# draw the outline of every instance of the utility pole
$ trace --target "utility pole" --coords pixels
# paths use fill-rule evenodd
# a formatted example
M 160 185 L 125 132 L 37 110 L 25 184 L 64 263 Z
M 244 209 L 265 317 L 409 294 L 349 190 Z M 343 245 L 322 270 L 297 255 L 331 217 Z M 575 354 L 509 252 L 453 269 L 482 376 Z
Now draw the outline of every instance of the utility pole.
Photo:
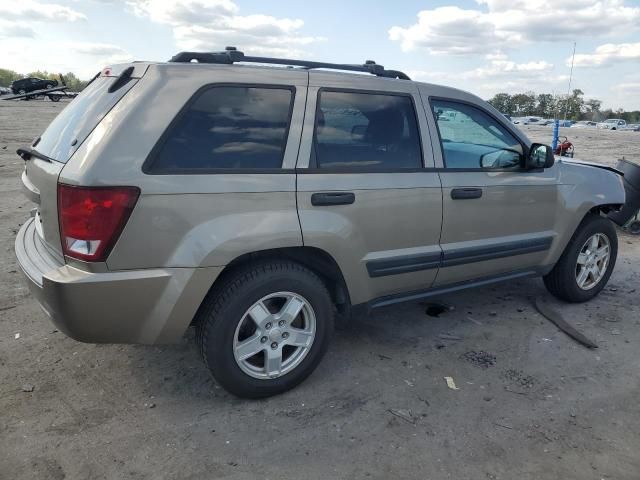
M 571 66 L 568 87 L 566 105 L 565 109 L 564 118 L 563 120 L 566 121 L 568 106 L 569 108 L 569 102 L 571 87 L 572 79 L 574 64 L 576 48 L 576 42 L 574 42 L 573 46 L 573 50 Z

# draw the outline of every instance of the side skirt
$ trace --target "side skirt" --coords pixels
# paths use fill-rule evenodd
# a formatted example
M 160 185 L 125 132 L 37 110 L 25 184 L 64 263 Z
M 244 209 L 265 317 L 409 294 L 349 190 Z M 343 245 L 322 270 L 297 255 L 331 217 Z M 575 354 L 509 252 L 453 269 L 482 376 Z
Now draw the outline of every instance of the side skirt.
M 496 275 L 468 281 L 422 290 L 391 295 L 377 298 L 363 304 L 354 306 L 353 308 L 359 310 L 363 308 L 367 310 L 383 307 L 399 303 L 409 302 L 451 293 L 471 288 L 479 287 L 501 282 L 530 277 L 540 276 L 544 273 L 539 270 L 525 270 Z

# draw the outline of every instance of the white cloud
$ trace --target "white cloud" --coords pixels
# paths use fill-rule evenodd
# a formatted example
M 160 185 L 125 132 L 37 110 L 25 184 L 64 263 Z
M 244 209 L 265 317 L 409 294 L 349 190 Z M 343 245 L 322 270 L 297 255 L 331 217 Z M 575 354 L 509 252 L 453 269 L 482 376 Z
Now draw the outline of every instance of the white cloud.
M 0 5 L 0 18 L 5 20 L 24 21 L 70 22 L 81 20 L 86 20 L 86 16 L 82 13 L 75 10 L 69 7 L 53 3 L 46 3 L 33 0 L 24 0 L 13 2 L 5 2 Z
M 66 44 L 66 49 L 74 53 L 88 57 L 89 61 L 94 65 L 93 69 L 98 70 L 104 66 L 122 63 L 128 63 L 134 60 L 134 57 L 124 49 L 116 45 L 102 43 L 80 42 Z
M 551 0 L 476 0 L 486 9 L 462 9 L 451 5 L 418 12 L 418 22 L 408 27 L 393 26 L 389 31 L 389 39 L 400 42 L 402 49 L 407 51 L 422 47 L 435 54 L 450 54 L 459 55 L 497 52 L 524 43 L 543 41 L 571 40 L 583 37 L 598 37 L 632 31 L 640 26 L 640 7 L 625 6 L 624 0 L 569 0 L 558 3 Z
M 575 66 L 580 67 L 598 67 L 607 66 L 615 63 L 634 60 L 640 62 L 640 43 L 625 43 L 623 44 L 605 44 L 597 47 L 593 53 L 585 54 L 576 54 L 575 59 Z M 571 56 L 566 61 L 567 65 L 571 65 Z
M 324 40 L 320 37 L 303 36 L 300 32 L 304 25 L 301 19 L 278 18 L 267 15 L 238 15 L 239 9 L 232 0 L 186 0 L 181 2 L 166 0 L 129 0 L 128 3 L 136 15 L 146 17 L 155 22 L 172 26 L 174 37 L 179 48 L 189 50 L 219 50 L 226 45 L 234 45 L 252 54 L 284 55 L 299 56 L 303 54 L 303 46 Z
M 6 21 L 0 19 L 0 38 L 32 38 L 36 35 L 33 29 L 21 23 L 10 22 Z
M 433 10 L 426 10 L 418 12 L 418 22 L 407 28 L 395 26 L 389 30 L 389 38 L 393 41 L 400 41 L 403 51 L 409 51 L 419 47 L 425 47 L 433 54 L 469 54 L 480 53 L 499 49 L 506 37 L 498 33 L 487 15 L 477 10 L 465 10 L 452 6 L 438 7 Z
M 554 65 L 544 61 L 534 61 L 519 63 L 508 60 L 502 54 L 495 59 L 490 61 L 486 66 L 457 72 L 431 71 L 408 71 L 409 76 L 417 80 L 443 84 L 469 91 L 484 98 L 489 98 L 497 92 L 520 93 L 527 91 L 535 91 L 540 93 L 552 91 L 560 85 L 566 85 L 569 76 L 556 74 Z
M 80 42 L 74 42 L 76 43 L 69 44 L 67 48 L 81 54 L 102 56 L 115 55 L 123 55 L 127 52 L 122 48 L 116 45 L 100 43 Z
M 505 78 L 512 81 L 520 81 L 526 79 L 537 79 L 545 76 L 554 70 L 554 65 L 544 61 L 532 61 L 524 63 L 517 63 L 506 59 L 502 56 L 498 56 L 499 59 L 490 60 L 487 66 L 480 67 L 469 70 L 454 72 L 431 72 L 415 71 L 410 74 L 417 78 L 426 79 L 433 81 L 460 80 L 492 80 Z

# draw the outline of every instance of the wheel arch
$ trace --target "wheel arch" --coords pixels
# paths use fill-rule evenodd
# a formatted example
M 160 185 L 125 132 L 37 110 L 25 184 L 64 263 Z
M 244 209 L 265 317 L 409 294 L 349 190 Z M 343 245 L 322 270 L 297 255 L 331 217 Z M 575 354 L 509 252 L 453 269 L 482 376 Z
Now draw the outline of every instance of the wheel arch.
M 211 287 L 209 292 L 214 291 L 216 287 L 222 284 L 228 276 L 241 267 L 251 262 L 272 260 L 276 261 L 285 259 L 296 262 L 308 268 L 321 278 L 325 284 L 337 309 L 340 314 L 346 314 L 350 313 L 351 303 L 348 287 L 342 272 L 338 264 L 330 254 L 320 248 L 305 246 L 295 246 L 260 250 L 239 255 L 226 265 Z

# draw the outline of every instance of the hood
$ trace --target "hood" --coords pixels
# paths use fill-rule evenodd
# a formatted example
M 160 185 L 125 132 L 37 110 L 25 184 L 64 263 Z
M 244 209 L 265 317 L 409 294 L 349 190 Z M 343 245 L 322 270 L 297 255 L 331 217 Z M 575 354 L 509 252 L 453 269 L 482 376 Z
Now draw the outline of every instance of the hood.
M 563 163 L 570 164 L 587 166 L 601 169 L 610 171 L 619 175 L 624 176 L 623 172 L 613 167 L 607 165 L 591 162 L 583 161 L 571 158 L 564 157 L 560 157 L 558 161 Z

